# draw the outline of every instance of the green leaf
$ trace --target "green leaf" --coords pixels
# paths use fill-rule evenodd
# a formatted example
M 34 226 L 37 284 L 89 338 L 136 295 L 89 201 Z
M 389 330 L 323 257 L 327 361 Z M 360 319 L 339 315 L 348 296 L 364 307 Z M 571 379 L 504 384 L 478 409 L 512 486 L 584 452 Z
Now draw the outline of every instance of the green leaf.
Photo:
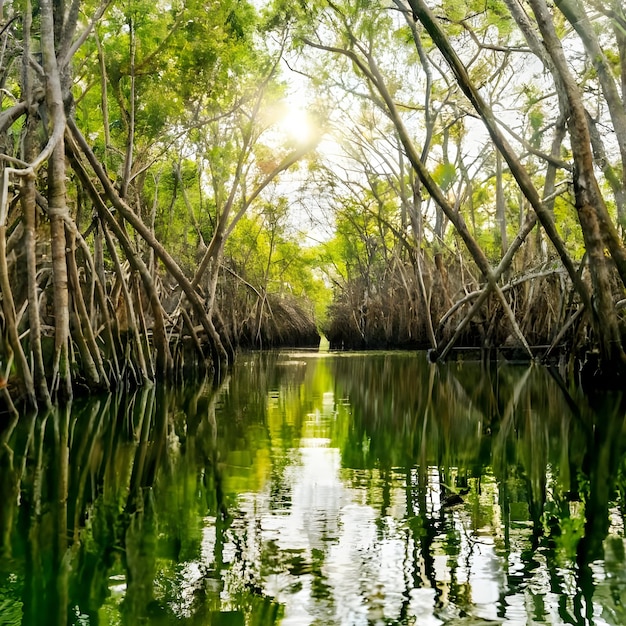
M 448 191 L 454 182 L 457 176 L 456 166 L 449 162 L 438 164 L 431 175 L 435 181 L 441 188 L 444 192 Z

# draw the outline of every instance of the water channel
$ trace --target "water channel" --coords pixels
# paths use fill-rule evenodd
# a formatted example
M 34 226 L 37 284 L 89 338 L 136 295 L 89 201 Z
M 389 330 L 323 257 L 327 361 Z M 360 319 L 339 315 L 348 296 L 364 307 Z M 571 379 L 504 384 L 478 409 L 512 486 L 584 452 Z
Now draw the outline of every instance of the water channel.
M 103 625 L 175 624 L 231 626 L 508 624 L 626 624 L 626 553 L 624 535 L 626 504 L 626 403 L 621 393 L 584 394 L 541 366 L 470 362 L 432 365 L 424 354 L 283 352 L 240 356 L 230 376 L 219 385 L 191 383 L 168 391 L 161 387 L 77 401 L 68 409 L 11 420 L 0 415 L 0 625 Z

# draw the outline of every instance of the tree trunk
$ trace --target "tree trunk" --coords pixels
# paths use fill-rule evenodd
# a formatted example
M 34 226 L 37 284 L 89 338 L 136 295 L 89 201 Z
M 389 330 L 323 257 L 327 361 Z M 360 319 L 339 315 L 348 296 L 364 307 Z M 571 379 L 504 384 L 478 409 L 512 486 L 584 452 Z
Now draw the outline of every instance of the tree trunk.
M 621 188 L 617 195 L 618 218 L 622 228 L 626 228 L 626 208 L 623 195 L 626 184 L 626 113 L 625 104 L 621 99 L 614 79 L 606 57 L 599 44 L 597 36 L 587 15 L 579 0 L 556 0 L 555 4 L 565 16 L 580 37 L 590 61 L 596 71 L 602 92 L 610 115 L 619 149 L 622 166 L 622 177 Z
M 75 313 L 74 329 L 78 336 L 82 359 L 82 368 L 90 385 L 94 387 L 108 386 L 107 376 L 104 370 L 100 351 L 97 345 L 85 303 L 81 287 L 78 268 L 75 257 L 76 237 L 76 232 L 68 227 L 66 237 L 68 247 L 67 252 L 67 259 L 68 277 L 71 290 Z
M 24 180 L 21 191 L 20 197 L 24 226 L 24 245 L 27 267 L 27 288 L 29 327 L 29 342 L 33 360 L 33 379 L 35 391 L 38 399 L 50 406 L 51 401 L 46 378 L 41 340 L 41 330 L 37 278 L 36 241 L 36 189 L 34 176 L 27 176 Z M 30 33 L 32 21 L 32 10 L 30 0 L 27 0 L 23 18 L 24 38 L 24 54 L 22 72 L 23 90 L 24 98 L 29 104 L 29 112 L 26 122 L 26 130 L 23 142 L 24 148 L 24 158 L 30 163 L 36 156 L 36 147 L 37 121 L 32 91 L 32 83 L 29 64 L 30 52 Z
M 72 395 L 72 389 L 70 369 L 69 336 L 69 298 L 67 268 L 65 253 L 66 245 L 64 218 L 68 213 L 65 203 L 65 158 L 62 141 L 55 149 L 49 163 L 49 193 L 48 197 L 54 294 L 53 300 L 55 324 L 55 357 L 53 369 L 53 392 L 58 391 L 64 399 L 70 399 Z
M 53 369 L 53 393 L 58 391 L 63 398 L 70 399 L 72 395 L 69 343 L 70 332 L 69 325 L 69 299 L 67 269 L 65 256 L 66 244 L 64 220 L 69 214 L 66 202 L 65 169 L 65 158 L 63 137 L 61 133 L 49 160 L 48 173 L 48 199 L 54 292 L 55 340 L 55 357 Z M 53 132 L 58 130 L 57 126 L 65 125 L 61 86 L 54 44 L 54 21 L 51 0 L 41 0 L 41 40 L 44 69 L 46 73 L 46 106 L 55 127 Z
M 501 253 L 503 257 L 505 255 L 508 247 L 506 225 L 506 220 L 504 188 L 503 178 L 502 157 L 500 153 L 496 150 L 496 220 L 501 241 Z
M 6 225 L 0 223 L 0 289 L 2 293 L 2 307 L 4 315 L 4 323 L 6 336 L 7 358 L 9 363 L 15 358 L 18 375 L 24 388 L 27 404 L 33 407 L 37 406 L 35 390 L 31 373 L 19 339 L 16 320 L 16 316 L 12 292 L 8 274 L 6 258 Z
M 605 245 L 609 248 L 626 286 L 625 276 L 620 268 L 620 260 L 624 251 L 613 227 L 595 175 L 589 130 L 587 126 L 586 113 L 582 99 L 582 94 L 569 70 L 560 40 L 555 30 L 551 15 L 544 0 L 529 0 L 534 13 L 548 53 L 554 65 L 559 98 L 564 102 L 569 113 L 568 125 L 574 162 L 573 180 L 576 206 L 588 255 L 593 287 L 594 303 L 592 319 L 597 336 L 601 357 L 606 365 L 613 364 L 622 367 L 626 364 L 626 356 L 621 342 L 616 311 L 613 303 L 610 267 L 604 253 Z

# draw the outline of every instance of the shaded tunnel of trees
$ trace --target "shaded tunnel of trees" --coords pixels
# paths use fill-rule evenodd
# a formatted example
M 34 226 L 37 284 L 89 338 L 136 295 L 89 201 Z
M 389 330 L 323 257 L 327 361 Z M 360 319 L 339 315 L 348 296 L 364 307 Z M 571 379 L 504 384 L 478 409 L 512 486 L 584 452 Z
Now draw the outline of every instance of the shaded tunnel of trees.
M 433 359 L 446 358 L 454 346 L 509 347 L 528 357 L 560 355 L 592 363 L 592 369 L 621 378 L 625 366 L 624 289 L 626 282 L 626 13 L 620 0 L 527 0 L 447 0 L 430 7 L 422 0 L 293 3 L 277 0 L 261 7 L 243 1 L 195 2 L 23 0 L 0 3 L 0 289 L 2 293 L 0 363 L 2 404 L 13 412 L 16 401 L 38 407 L 69 399 L 78 391 L 174 379 L 197 369 L 221 373 L 239 348 L 317 344 L 321 331 L 335 348 L 430 348 Z M 300 107 L 300 132 L 289 131 L 285 120 Z

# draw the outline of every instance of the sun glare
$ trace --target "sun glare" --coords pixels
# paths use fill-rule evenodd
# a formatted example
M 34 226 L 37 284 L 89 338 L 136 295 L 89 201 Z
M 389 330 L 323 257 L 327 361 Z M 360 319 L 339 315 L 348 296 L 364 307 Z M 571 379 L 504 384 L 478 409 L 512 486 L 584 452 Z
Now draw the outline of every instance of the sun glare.
M 284 115 L 279 123 L 281 130 L 286 136 L 290 140 L 300 144 L 308 143 L 313 137 L 315 133 L 314 124 L 309 115 L 306 111 L 299 107 L 287 104 Z

